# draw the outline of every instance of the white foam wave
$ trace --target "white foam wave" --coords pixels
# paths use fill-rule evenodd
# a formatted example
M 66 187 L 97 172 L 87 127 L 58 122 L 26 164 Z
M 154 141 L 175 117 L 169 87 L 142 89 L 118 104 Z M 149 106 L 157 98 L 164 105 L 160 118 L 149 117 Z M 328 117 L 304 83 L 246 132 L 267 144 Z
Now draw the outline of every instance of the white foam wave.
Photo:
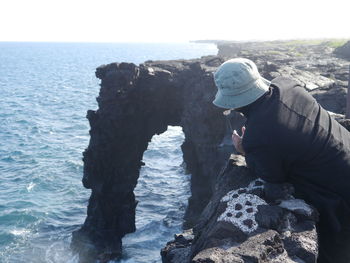
M 35 183 L 31 182 L 30 183 L 26 188 L 28 192 L 32 192 L 30 191 L 37 185 Z
M 30 230 L 26 229 L 14 229 L 10 231 L 11 234 L 15 236 L 24 236 L 30 233 Z

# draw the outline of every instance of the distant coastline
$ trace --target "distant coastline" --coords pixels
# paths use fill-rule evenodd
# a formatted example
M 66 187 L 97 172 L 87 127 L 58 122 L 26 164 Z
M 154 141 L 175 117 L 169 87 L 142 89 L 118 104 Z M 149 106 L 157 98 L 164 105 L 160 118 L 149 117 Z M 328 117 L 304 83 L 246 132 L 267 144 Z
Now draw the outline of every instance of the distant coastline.
M 321 44 L 325 42 L 339 43 L 340 44 L 336 46 L 340 46 L 344 44 L 348 41 L 350 40 L 350 38 L 293 38 L 289 39 L 263 40 L 256 39 L 246 40 L 226 40 L 218 39 L 196 40 L 191 40 L 190 43 L 200 43 L 215 44 L 219 45 L 224 44 L 250 43 L 262 43 L 283 44 L 290 44 L 317 45 Z

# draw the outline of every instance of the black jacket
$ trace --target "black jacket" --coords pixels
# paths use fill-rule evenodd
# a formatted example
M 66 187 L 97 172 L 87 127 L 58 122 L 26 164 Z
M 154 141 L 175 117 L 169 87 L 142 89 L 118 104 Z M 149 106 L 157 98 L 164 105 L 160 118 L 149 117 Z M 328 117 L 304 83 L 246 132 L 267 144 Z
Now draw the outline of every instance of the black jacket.
M 254 169 L 258 176 L 270 183 L 278 183 L 289 182 L 294 185 L 297 197 L 302 198 L 316 207 L 321 214 L 320 223 L 332 227 L 332 231 L 340 231 L 343 225 L 350 221 L 350 133 L 327 113 L 328 112 L 319 105 L 314 98 L 294 81 L 286 78 L 278 78 L 272 81 L 269 92 L 252 104 L 242 110 L 247 119 L 246 130 L 242 143 L 246 154 L 246 159 L 248 166 Z

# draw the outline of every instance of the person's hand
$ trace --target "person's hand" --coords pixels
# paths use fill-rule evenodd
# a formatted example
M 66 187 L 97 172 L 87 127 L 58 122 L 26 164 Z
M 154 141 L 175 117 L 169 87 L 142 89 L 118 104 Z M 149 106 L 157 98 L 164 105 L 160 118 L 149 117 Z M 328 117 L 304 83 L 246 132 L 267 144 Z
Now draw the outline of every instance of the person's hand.
M 234 130 L 232 135 L 232 139 L 234 146 L 237 151 L 238 152 L 244 155 L 245 153 L 245 152 L 242 145 L 242 141 L 245 131 L 245 126 L 243 126 L 242 129 L 242 136 L 239 136 L 239 135 L 236 130 Z

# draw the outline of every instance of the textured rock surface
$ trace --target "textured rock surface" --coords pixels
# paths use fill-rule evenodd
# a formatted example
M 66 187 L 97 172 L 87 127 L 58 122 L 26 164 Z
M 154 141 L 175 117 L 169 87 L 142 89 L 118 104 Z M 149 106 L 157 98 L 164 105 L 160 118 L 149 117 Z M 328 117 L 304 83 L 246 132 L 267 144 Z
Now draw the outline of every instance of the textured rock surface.
M 199 224 L 193 228 L 194 236 L 187 244 L 180 243 L 176 238 L 162 250 L 163 262 L 171 263 L 200 262 L 302 262 L 316 262 L 318 252 L 317 237 L 315 225 L 317 218 L 317 212 L 303 201 L 294 198 L 287 193 L 288 199 L 268 204 L 265 198 L 267 189 L 262 181 L 253 177 L 246 168 L 242 157 L 233 155 L 225 170 L 219 175 L 213 196 L 200 218 Z M 185 250 L 190 251 L 185 258 L 178 259 L 172 256 L 180 249 Z

